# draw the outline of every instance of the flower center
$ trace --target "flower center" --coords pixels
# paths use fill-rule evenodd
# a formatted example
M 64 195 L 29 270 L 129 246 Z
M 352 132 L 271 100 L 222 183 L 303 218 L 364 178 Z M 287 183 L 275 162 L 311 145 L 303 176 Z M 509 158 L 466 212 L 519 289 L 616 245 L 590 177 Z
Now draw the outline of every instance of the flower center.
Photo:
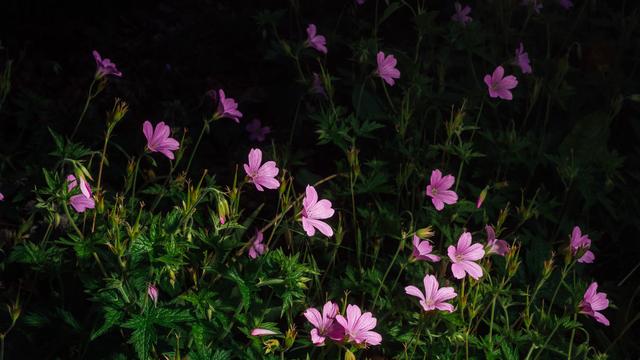
M 438 189 L 434 188 L 432 188 L 431 191 L 432 195 L 434 195 L 434 196 L 438 194 Z
M 455 256 L 456 262 L 460 262 L 463 261 L 463 256 L 460 254 L 456 254 Z

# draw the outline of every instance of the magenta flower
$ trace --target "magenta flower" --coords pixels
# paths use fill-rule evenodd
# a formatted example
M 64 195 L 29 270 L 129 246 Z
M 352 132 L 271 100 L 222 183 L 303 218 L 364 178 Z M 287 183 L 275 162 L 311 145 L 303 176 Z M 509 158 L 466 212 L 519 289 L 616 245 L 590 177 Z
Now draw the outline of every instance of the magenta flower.
M 0 195 L 0 201 L 4 201 L 5 197 L 1 192 Z
M 467 274 L 476 280 L 483 276 L 483 272 L 482 267 L 475 262 L 483 257 L 485 253 L 482 245 L 478 243 L 471 245 L 472 237 L 470 232 L 464 232 L 460 237 L 456 246 L 452 245 L 448 247 L 448 255 L 452 263 L 451 268 L 453 274 L 456 279 L 463 279 Z
M 339 312 L 339 308 L 337 304 L 328 301 L 323 307 L 322 314 L 314 308 L 308 308 L 304 313 L 304 315 L 307 319 L 314 327 L 310 333 L 313 344 L 317 346 L 323 346 L 327 337 L 337 341 L 344 339 L 344 330 L 339 324 L 334 321 L 336 316 Z
M 221 89 L 219 89 L 218 94 L 218 106 L 216 111 L 214 114 L 214 119 L 219 119 L 224 117 L 229 118 L 233 120 L 237 123 L 239 123 L 239 119 L 242 118 L 243 114 L 237 110 L 239 104 L 232 98 L 226 98 L 224 91 Z
M 436 262 L 440 261 L 440 257 L 432 253 L 433 248 L 431 244 L 428 240 L 423 241 L 416 235 L 414 235 L 412 243 L 413 245 L 413 249 L 412 256 L 417 260 L 424 260 L 432 262 Z
M 320 75 L 314 72 L 313 75 L 313 80 L 311 86 L 311 92 L 315 94 L 326 96 L 326 92 L 323 85 Z
M 316 229 L 326 236 L 330 237 L 334 234 L 332 228 L 326 223 L 320 220 L 331 218 L 334 214 L 334 210 L 330 201 L 325 199 L 318 201 L 318 196 L 314 187 L 308 184 L 305 191 L 306 195 L 303 200 L 302 221 L 303 228 L 306 232 L 308 236 L 314 236 Z
M 361 309 L 356 305 L 348 304 L 346 312 L 346 318 L 341 315 L 336 315 L 336 321 L 343 327 L 345 334 L 346 341 L 357 344 L 372 345 L 379 345 L 383 339 L 380 334 L 371 330 L 376 327 L 377 321 L 370 312 L 361 313 Z
M 173 151 L 177 150 L 180 146 L 177 140 L 169 137 L 171 132 L 170 127 L 163 122 L 159 122 L 154 128 L 148 120 L 143 123 L 143 132 L 147 140 L 147 149 L 151 152 L 160 152 L 168 158 L 172 160 L 174 159 Z
M 523 74 L 532 73 L 532 67 L 531 67 L 529 58 L 528 53 L 524 51 L 523 43 L 521 42 L 515 52 L 515 62 L 520 68 Z
M 159 293 L 159 291 L 157 287 L 153 284 L 149 283 L 147 289 L 147 293 L 149 297 L 154 303 L 154 305 L 158 305 L 157 304 Z
M 505 256 L 510 249 L 509 244 L 504 240 L 496 239 L 495 231 L 492 226 L 488 225 L 485 228 L 487 235 L 487 243 L 486 247 L 488 247 L 487 254 L 496 254 L 500 256 Z
M 439 288 L 439 284 L 435 276 L 426 274 L 423 280 L 424 288 L 424 294 L 421 290 L 414 286 L 409 286 L 405 287 L 406 294 L 420 298 L 420 304 L 425 311 L 440 310 L 442 311 L 453 312 L 455 307 L 445 301 L 455 298 L 457 295 L 452 287 Z
M 86 211 L 86 209 L 91 209 L 95 208 L 95 202 L 92 196 L 92 192 L 90 187 L 88 183 L 82 178 L 80 180 L 80 186 L 79 186 L 81 193 L 70 197 L 69 202 L 74 209 L 78 213 L 82 213 Z M 75 188 L 79 185 L 74 175 L 71 174 L 66 177 L 67 183 L 67 191 L 71 192 Z
M 279 171 L 274 161 L 268 161 L 261 165 L 262 159 L 262 153 L 260 149 L 251 149 L 248 158 L 248 164 L 244 164 L 244 170 L 249 178 L 249 182 L 254 184 L 258 191 L 263 191 L 263 187 L 270 189 L 277 189 L 280 185 L 279 181 L 275 178 Z
M 385 54 L 381 51 L 377 53 L 377 75 L 381 77 L 388 85 L 393 86 L 395 83 L 394 79 L 399 79 L 401 74 L 399 70 L 396 68 L 397 62 L 396 58 L 392 55 L 385 56 Z
M 584 295 L 582 300 L 579 305 L 580 313 L 593 317 L 597 321 L 606 326 L 610 326 L 609 320 L 602 314 L 598 311 L 606 309 L 609 305 L 609 302 L 605 293 L 598 293 L 597 290 L 598 286 L 597 282 L 592 282 L 586 291 Z
M 245 128 L 248 133 L 249 131 L 249 140 L 253 141 L 264 142 L 266 135 L 270 133 L 271 131 L 270 127 L 267 126 L 263 127 L 261 125 L 261 121 L 255 117 Z
M 591 243 L 591 239 L 586 235 L 581 235 L 581 229 L 577 226 L 575 226 L 572 231 L 570 243 L 572 255 L 575 256 L 580 253 L 581 257 L 577 261 L 580 263 L 593 263 L 595 259 L 594 253 L 589 250 Z
M 568 10 L 574 6 L 571 0 L 558 0 L 559 5 L 566 10 Z
M 251 335 L 254 336 L 262 336 L 277 335 L 278 333 L 274 331 L 266 329 L 258 328 L 254 328 L 253 330 L 252 328 Z
M 457 202 L 458 198 L 457 194 L 453 191 L 449 190 L 453 185 L 455 181 L 455 177 L 451 175 L 442 176 L 441 170 L 437 169 L 432 171 L 430 179 L 430 185 L 427 185 L 426 190 L 426 195 L 431 198 L 433 204 L 438 211 L 440 211 L 444 208 L 444 204 L 454 204 Z
M 512 100 L 512 94 L 510 90 L 516 87 L 518 83 L 516 76 L 511 75 L 504 77 L 504 70 L 502 66 L 498 66 L 494 71 L 492 75 L 485 75 L 484 80 L 485 83 L 488 87 L 489 95 L 492 99 L 498 97 L 507 100 Z
M 317 35 L 317 30 L 315 24 L 309 24 L 306 30 L 307 32 L 308 38 L 306 42 L 306 46 L 311 47 L 322 53 L 327 54 L 328 50 L 326 46 L 326 38 L 321 35 Z
M 266 245 L 262 243 L 264 236 L 262 232 L 256 229 L 256 233 L 253 241 L 250 247 L 248 252 L 248 256 L 252 259 L 255 259 L 263 254 L 266 250 Z
M 471 11 L 471 7 L 467 5 L 466 4 L 463 8 L 462 6 L 459 2 L 454 2 L 455 11 L 454 15 L 450 18 L 454 21 L 459 23 L 464 26 L 465 25 L 470 22 L 471 22 L 472 18 L 468 16 Z
M 107 58 L 102 59 L 99 53 L 95 50 L 93 50 L 93 56 L 96 62 L 97 68 L 95 76 L 96 79 L 100 79 L 108 75 L 112 75 L 114 76 L 121 77 L 122 73 L 118 70 L 115 64 L 111 62 L 111 60 Z

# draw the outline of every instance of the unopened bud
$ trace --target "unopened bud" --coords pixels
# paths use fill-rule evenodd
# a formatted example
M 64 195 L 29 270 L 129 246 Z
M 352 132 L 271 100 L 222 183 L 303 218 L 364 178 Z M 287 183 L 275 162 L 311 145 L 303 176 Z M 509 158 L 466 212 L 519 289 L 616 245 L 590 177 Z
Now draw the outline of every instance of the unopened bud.
M 478 208 L 479 209 L 482 205 L 484 201 L 486 198 L 488 191 L 488 186 L 481 191 L 476 203 L 476 208 Z
M 435 235 L 434 231 L 433 231 L 431 226 L 427 226 L 427 227 L 419 229 L 416 232 L 416 234 L 419 238 L 424 239 L 429 239 Z

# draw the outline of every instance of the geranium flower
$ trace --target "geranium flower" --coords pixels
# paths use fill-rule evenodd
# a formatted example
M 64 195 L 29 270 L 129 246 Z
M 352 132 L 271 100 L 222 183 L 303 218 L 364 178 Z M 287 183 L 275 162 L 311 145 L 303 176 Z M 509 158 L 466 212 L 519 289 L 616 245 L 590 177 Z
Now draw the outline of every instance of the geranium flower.
M 492 75 L 485 75 L 484 80 L 485 83 L 488 87 L 489 95 L 492 99 L 498 97 L 507 100 L 512 100 L 512 94 L 510 90 L 516 87 L 518 83 L 516 76 L 511 75 L 504 77 L 504 69 L 502 66 L 498 66 L 494 71 Z
M 467 274 L 477 280 L 483 276 L 483 272 L 482 267 L 475 262 L 483 257 L 485 253 L 482 245 L 478 243 L 471 245 L 472 237 L 470 232 L 464 232 L 460 237 L 456 246 L 452 245 L 448 247 L 448 255 L 452 263 L 451 268 L 453 274 L 455 278 L 460 279 L 464 278 Z
M 467 5 L 466 4 L 463 8 L 462 6 L 459 2 L 454 2 L 455 11 L 454 15 L 450 18 L 454 21 L 459 23 L 464 26 L 465 25 L 471 21 L 472 21 L 472 17 L 468 16 L 471 11 L 471 7 Z
M 433 204 L 436 210 L 440 211 L 444 208 L 444 204 L 454 204 L 457 202 L 458 198 L 457 194 L 453 191 L 449 190 L 453 185 L 455 181 L 455 177 L 451 175 L 447 175 L 443 177 L 440 170 L 438 169 L 432 171 L 430 179 L 430 183 L 426 188 L 426 195 L 431 198 Z
M 263 191 L 263 187 L 270 189 L 277 189 L 280 185 L 279 181 L 275 178 L 279 171 L 274 161 L 268 161 L 261 165 L 262 159 L 262 153 L 260 149 L 251 149 L 248 156 L 248 164 L 244 164 L 244 169 L 247 175 L 250 179 L 249 181 L 254 184 L 258 191 Z
M 414 286 L 409 286 L 405 287 L 406 294 L 420 298 L 420 304 L 425 311 L 431 311 L 436 309 L 449 312 L 453 312 L 455 307 L 445 301 L 455 298 L 457 295 L 452 287 L 439 288 L 439 284 L 435 276 L 426 274 L 423 280 L 424 288 L 424 294 L 421 290 Z
M 96 79 L 100 79 L 108 75 L 112 75 L 114 76 L 121 77 L 122 73 L 118 70 L 115 64 L 111 62 L 109 58 L 102 59 L 99 53 L 95 50 L 93 50 L 93 56 L 96 62 L 97 68 L 95 76 Z
M 307 319 L 314 327 L 310 333 L 313 344 L 317 346 L 323 346 L 327 337 L 338 341 L 344 339 L 344 329 L 334 320 L 339 311 L 338 305 L 329 301 L 323 305 L 322 314 L 314 308 L 308 308 L 304 313 L 304 315 Z
M 69 202 L 74 209 L 77 213 L 82 213 L 86 211 L 86 209 L 91 209 L 95 208 L 95 202 L 92 196 L 92 192 L 90 187 L 88 183 L 82 178 L 80 178 L 80 189 L 81 193 L 70 197 Z M 75 188 L 79 185 L 74 175 L 71 174 L 66 177 L 67 183 L 67 191 L 71 192 Z
M 232 98 L 226 98 L 224 91 L 221 89 L 219 89 L 218 94 L 218 106 L 216 111 L 214 114 L 214 119 L 218 119 L 226 117 L 231 119 L 238 123 L 240 118 L 242 118 L 243 114 L 237 110 L 239 104 Z
M 253 241 L 250 247 L 248 252 L 248 256 L 252 259 L 255 259 L 263 254 L 266 250 L 266 245 L 262 243 L 264 236 L 262 232 L 256 229 L 256 233 Z
M 529 58 L 528 53 L 524 51 L 523 43 L 521 42 L 515 52 L 515 62 L 520 68 L 523 74 L 532 73 L 532 67 L 531 67 Z
M 317 30 L 315 24 L 309 24 L 306 30 L 308 37 L 307 42 L 306 40 L 306 45 L 313 48 L 322 53 L 327 54 L 328 50 L 326 46 L 326 38 L 321 35 L 317 35 Z
M 147 293 L 149 297 L 154 303 L 154 305 L 158 305 L 157 304 L 159 293 L 159 291 L 157 287 L 153 284 L 149 283 L 147 289 Z
M 306 232 L 308 236 L 314 236 L 316 229 L 326 236 L 330 237 L 334 234 L 332 228 L 326 223 L 320 220 L 331 218 L 334 214 L 334 210 L 330 201 L 325 199 L 318 201 L 318 196 L 314 187 L 308 184 L 305 191 L 305 196 L 303 199 L 302 222 L 303 228 Z
M 147 140 L 147 149 L 152 152 L 160 152 L 168 158 L 172 160 L 174 159 L 173 151 L 177 150 L 180 146 L 177 140 L 169 137 L 170 135 L 170 127 L 161 122 L 156 125 L 155 129 L 149 121 L 145 121 L 143 125 L 143 132 Z
M 345 334 L 345 339 L 349 342 L 357 344 L 372 345 L 379 345 L 383 339 L 380 334 L 371 330 L 375 328 L 378 321 L 373 317 L 371 312 L 366 312 L 362 315 L 360 308 L 356 305 L 348 304 L 346 312 L 346 318 L 341 315 L 336 315 L 336 321 L 343 327 Z
M 605 309 L 609 307 L 609 302 L 605 293 L 598 293 L 597 290 L 598 286 L 597 282 L 592 282 L 586 291 L 584 295 L 582 300 L 579 305 L 580 313 L 593 317 L 597 321 L 606 326 L 611 325 L 609 321 L 602 313 L 598 312 Z
M 491 225 L 487 225 L 485 228 L 487 235 L 487 254 L 496 254 L 500 256 L 505 256 L 508 252 L 510 248 L 508 243 L 504 240 L 496 239 L 495 231 Z
M 1 192 L 0 195 L 0 201 L 4 201 L 5 197 Z
M 589 250 L 591 243 L 591 239 L 586 235 L 581 235 L 581 229 L 577 226 L 575 226 L 572 231 L 570 243 L 572 255 L 576 256 L 579 252 L 583 254 L 581 256 L 577 261 L 580 263 L 593 263 L 595 259 L 594 253 Z
M 401 74 L 399 70 L 396 68 L 397 62 L 396 58 L 392 55 L 385 56 L 385 54 L 381 51 L 377 53 L 377 75 L 381 77 L 388 85 L 393 86 L 395 83 L 394 79 L 399 79 Z
M 249 140 L 254 141 L 263 142 L 267 134 L 271 133 L 270 127 L 267 126 L 263 127 L 261 125 L 261 121 L 255 117 L 251 122 L 249 122 L 245 128 L 248 133 L 249 131 Z
M 415 234 L 412 241 L 413 249 L 412 256 L 417 260 L 424 260 L 432 262 L 436 262 L 440 261 L 440 257 L 432 253 L 433 248 L 431 244 L 428 240 L 423 241 Z

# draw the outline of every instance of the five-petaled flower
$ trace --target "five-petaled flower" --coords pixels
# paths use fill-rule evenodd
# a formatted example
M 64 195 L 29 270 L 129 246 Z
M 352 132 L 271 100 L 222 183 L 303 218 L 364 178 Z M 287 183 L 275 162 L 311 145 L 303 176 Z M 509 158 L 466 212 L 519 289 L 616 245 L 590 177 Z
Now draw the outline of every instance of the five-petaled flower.
M 76 212 L 83 213 L 87 209 L 91 209 L 95 208 L 95 201 L 94 201 L 91 188 L 84 178 L 80 177 L 80 184 L 79 188 L 81 192 L 80 194 L 74 195 L 69 198 L 69 202 Z M 71 192 L 74 188 L 78 187 L 78 183 L 74 175 L 71 174 L 66 177 L 67 183 L 67 191 Z
M 532 67 L 531 67 L 529 58 L 528 53 L 524 51 L 523 43 L 521 42 L 515 52 L 515 62 L 520 68 L 523 74 L 532 73 Z
M 485 229 L 487 234 L 487 254 L 496 254 L 501 256 L 505 256 L 508 252 L 510 248 L 508 243 L 504 240 L 496 239 L 495 229 L 490 225 L 486 225 Z
M 424 292 L 412 285 L 405 287 L 406 294 L 420 298 L 420 304 L 424 311 L 440 310 L 450 312 L 454 312 L 454 306 L 445 301 L 455 298 L 457 295 L 452 287 L 447 287 L 439 288 L 439 283 L 435 276 L 427 274 L 423 280 L 424 288 Z
M 344 339 L 344 329 L 334 320 L 339 311 L 338 305 L 330 301 L 329 301 L 323 306 L 322 315 L 316 308 L 308 308 L 304 313 L 304 315 L 309 322 L 314 326 L 310 333 L 311 339 L 314 345 L 319 346 L 323 346 L 327 337 L 338 341 Z
M 426 188 L 426 195 L 431 198 L 433 204 L 436 210 L 440 211 L 444 208 L 444 204 L 455 204 L 458 200 L 458 196 L 453 190 L 449 190 L 453 185 L 455 181 L 455 177 L 451 175 L 442 176 L 442 172 L 438 169 L 432 171 L 430 179 L 430 183 Z
M 433 247 L 428 240 L 423 241 L 415 234 L 412 241 L 413 249 L 412 256 L 417 260 L 424 260 L 432 262 L 436 262 L 440 261 L 440 257 L 432 253 Z
M 213 116 L 214 119 L 218 119 L 226 117 L 231 119 L 238 123 L 240 118 L 244 115 L 238 110 L 238 103 L 232 98 L 227 98 L 223 90 L 219 88 L 218 95 L 218 104 L 217 109 Z
M 397 62 L 396 58 L 392 55 L 385 56 L 384 52 L 380 51 L 377 54 L 377 68 L 376 72 L 388 85 L 392 86 L 396 83 L 394 79 L 399 79 L 401 74 L 399 70 L 396 68 Z
M 262 164 L 262 153 L 260 149 L 251 149 L 248 156 L 248 164 L 244 164 L 244 170 L 249 178 L 249 182 L 253 183 L 258 191 L 263 191 L 263 187 L 270 189 L 277 189 L 280 185 L 279 181 L 275 178 L 279 171 L 274 161 L 268 161 Z
M 346 318 L 341 315 L 336 315 L 336 321 L 343 327 L 346 341 L 360 345 L 379 345 L 382 341 L 382 336 L 378 333 L 370 330 L 375 329 L 377 322 L 376 318 L 373 317 L 371 312 L 366 312 L 362 314 L 361 309 L 356 305 L 348 304 L 346 312 Z
M 155 127 L 155 129 L 149 121 L 145 121 L 143 125 L 143 132 L 147 140 L 147 149 L 151 152 L 160 152 L 168 158 L 172 160 L 174 159 L 173 151 L 177 150 L 180 146 L 178 141 L 174 138 L 170 138 L 170 127 L 163 122 L 158 123 Z
M 586 235 L 582 235 L 581 230 L 578 226 L 575 226 L 572 231 L 570 243 L 572 255 L 575 256 L 580 253 L 581 255 L 577 261 L 580 263 L 591 263 L 595 260 L 595 256 L 593 252 L 589 250 L 591 243 L 591 239 Z
M 112 75 L 114 76 L 121 77 L 122 73 L 118 70 L 115 64 L 108 58 L 103 59 L 99 53 L 95 50 L 93 50 L 93 56 L 96 62 L 97 68 L 95 76 L 96 79 L 100 79 L 108 75 Z
M 302 221 L 303 228 L 306 232 L 308 236 L 314 236 L 316 229 L 326 236 L 330 237 L 334 234 L 332 228 L 326 223 L 320 220 L 331 218 L 334 213 L 334 209 L 332 208 L 332 204 L 329 200 L 323 199 L 318 201 L 318 196 L 314 187 L 308 184 L 305 190 L 305 197 L 303 198 Z
M 599 294 L 597 291 L 598 286 L 597 282 L 592 282 L 586 291 L 584 295 L 582 300 L 579 305 L 580 313 L 593 317 L 597 321 L 606 326 L 610 325 L 609 321 L 602 313 L 598 312 L 605 309 L 609 306 L 609 302 L 606 294 L 601 292 Z
M 469 16 L 468 16 L 471 11 L 471 7 L 467 5 L 466 4 L 463 8 L 462 6 L 459 2 L 455 2 L 454 5 L 455 9 L 455 13 L 452 15 L 451 19 L 456 22 L 461 23 L 459 24 L 465 25 L 471 21 L 473 19 Z
M 322 35 L 317 35 L 317 29 L 315 24 L 309 24 L 306 30 L 308 37 L 307 42 L 306 40 L 306 45 L 313 48 L 322 53 L 327 54 L 328 50 L 326 46 L 326 38 Z
M 263 128 L 260 119 L 255 118 L 250 122 L 249 122 L 245 128 L 248 133 L 249 131 L 249 140 L 253 141 L 262 142 L 265 140 L 266 135 L 271 132 L 270 126 L 264 126 Z
M 483 272 L 482 267 L 475 262 L 483 257 L 485 253 L 482 245 L 478 243 L 471 245 L 472 238 L 471 233 L 465 231 L 460 237 L 456 246 L 450 245 L 448 248 L 448 255 L 452 263 L 451 268 L 453 274 L 455 278 L 460 279 L 464 278 L 467 274 L 476 280 L 483 276 Z
M 258 230 L 256 230 L 256 232 L 255 236 L 252 240 L 252 242 L 248 252 L 248 256 L 252 259 L 255 259 L 263 254 L 266 250 L 266 246 L 263 242 L 264 236 L 262 232 Z
M 505 100 L 512 100 L 512 94 L 510 90 L 516 87 L 518 83 L 516 76 L 511 75 L 504 77 L 504 69 L 502 66 L 498 66 L 494 71 L 492 75 L 487 74 L 484 78 L 484 81 L 488 88 L 490 98 L 501 98 Z

